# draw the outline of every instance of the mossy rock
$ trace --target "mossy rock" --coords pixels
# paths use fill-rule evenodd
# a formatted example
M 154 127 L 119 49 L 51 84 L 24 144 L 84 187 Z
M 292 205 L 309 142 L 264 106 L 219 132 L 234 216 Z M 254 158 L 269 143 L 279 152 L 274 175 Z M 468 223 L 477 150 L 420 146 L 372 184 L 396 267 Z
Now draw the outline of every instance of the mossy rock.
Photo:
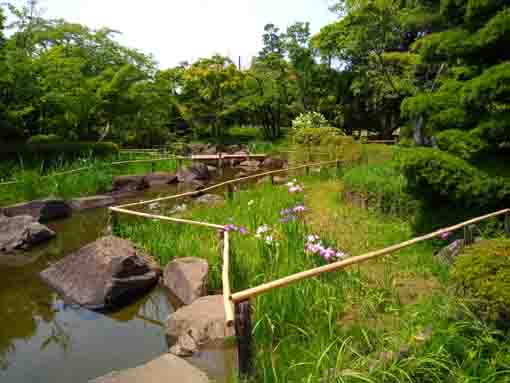
M 510 327 L 510 239 L 503 238 L 482 241 L 470 247 L 466 248 L 456 260 L 452 274 L 453 280 L 459 292 L 471 297 L 476 302 L 473 306 L 475 311 L 483 318 L 493 320 L 506 327 Z

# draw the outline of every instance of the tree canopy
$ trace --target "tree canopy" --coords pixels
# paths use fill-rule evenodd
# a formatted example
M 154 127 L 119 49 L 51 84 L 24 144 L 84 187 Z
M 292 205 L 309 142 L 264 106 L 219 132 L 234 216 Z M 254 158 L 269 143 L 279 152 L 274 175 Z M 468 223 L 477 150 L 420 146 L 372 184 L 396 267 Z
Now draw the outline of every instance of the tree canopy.
M 24 139 L 37 134 L 55 134 L 67 140 L 99 140 L 109 137 L 124 142 L 135 141 L 146 146 L 167 141 L 182 131 L 203 132 L 219 137 L 227 126 L 235 124 L 260 126 L 266 138 L 275 138 L 301 113 L 318 112 L 325 116 L 330 126 L 352 136 L 367 131 L 382 138 L 390 138 L 396 129 L 420 145 L 431 143 L 466 158 L 472 158 L 510 139 L 509 85 L 510 71 L 510 8 L 506 0 L 341 0 L 332 5 L 331 10 L 338 14 L 338 20 L 322 27 L 319 33 L 312 36 L 308 22 L 297 22 L 283 30 L 271 23 L 261 28 L 263 47 L 248 68 L 238 68 L 229 58 L 216 55 L 172 68 L 159 68 L 152 56 L 119 44 L 116 37 L 119 32 L 105 28 L 96 30 L 63 20 L 46 19 L 39 13 L 37 0 L 31 0 L 23 7 L 2 6 L 0 14 L 0 135 L 5 139 Z M 11 14 L 12 23 L 6 26 L 4 13 Z

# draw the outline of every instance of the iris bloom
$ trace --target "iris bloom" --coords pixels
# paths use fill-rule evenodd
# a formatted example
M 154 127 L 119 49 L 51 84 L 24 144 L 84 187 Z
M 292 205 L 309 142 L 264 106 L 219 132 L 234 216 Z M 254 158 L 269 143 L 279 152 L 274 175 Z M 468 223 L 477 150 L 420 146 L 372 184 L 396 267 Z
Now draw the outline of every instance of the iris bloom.
M 233 231 L 237 231 L 238 228 L 233 224 L 229 224 L 224 226 L 224 231 L 229 232 Z

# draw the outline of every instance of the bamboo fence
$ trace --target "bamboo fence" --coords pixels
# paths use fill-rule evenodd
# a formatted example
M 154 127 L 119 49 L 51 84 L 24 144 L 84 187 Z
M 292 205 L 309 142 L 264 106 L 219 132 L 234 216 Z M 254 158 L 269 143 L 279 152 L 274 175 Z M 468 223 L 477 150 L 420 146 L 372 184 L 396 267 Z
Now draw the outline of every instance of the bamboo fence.
M 444 228 L 428 234 L 382 249 L 351 258 L 301 272 L 282 278 L 245 290 L 235 293 L 231 295 L 231 300 L 234 304 L 245 301 L 263 293 L 295 283 L 299 281 L 317 276 L 321 274 L 338 270 L 343 269 L 349 266 L 362 263 L 375 258 L 394 253 L 405 248 L 424 241 L 439 237 L 444 234 L 452 232 L 469 226 L 487 219 L 510 214 L 510 209 L 504 209 L 499 211 L 469 220 L 450 227 Z

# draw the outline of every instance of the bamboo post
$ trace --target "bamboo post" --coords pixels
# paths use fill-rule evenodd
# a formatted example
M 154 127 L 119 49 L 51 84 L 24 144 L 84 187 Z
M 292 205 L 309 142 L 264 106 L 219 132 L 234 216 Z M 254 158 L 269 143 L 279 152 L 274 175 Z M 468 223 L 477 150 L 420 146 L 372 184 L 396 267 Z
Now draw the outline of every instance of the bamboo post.
M 223 245 L 221 250 L 222 254 L 223 261 L 222 274 L 223 296 L 225 310 L 226 326 L 231 327 L 234 323 L 235 317 L 233 304 L 230 300 L 231 291 L 230 287 L 229 270 L 230 262 L 229 257 L 230 253 L 229 246 L 230 246 L 229 239 L 229 231 L 220 231 L 221 239 Z
M 251 308 L 250 301 L 246 300 L 235 305 L 235 331 L 237 340 L 238 356 L 239 377 L 243 379 L 252 377 L 254 374 L 253 351 L 251 314 Z
M 510 213 L 507 213 L 505 216 L 505 233 L 508 235 L 510 235 Z
M 155 168 L 156 164 L 153 160 L 153 162 L 151 162 L 151 172 L 153 173 L 155 172 Z
M 222 155 L 221 151 L 218 155 L 218 159 L 217 164 L 218 169 L 221 169 L 223 166 Z
M 274 179 L 274 175 L 272 173 L 270 176 L 270 181 L 273 186 L 275 183 Z
M 181 169 L 182 165 L 182 158 L 178 158 L 177 161 L 177 166 L 176 170 L 177 172 Z

